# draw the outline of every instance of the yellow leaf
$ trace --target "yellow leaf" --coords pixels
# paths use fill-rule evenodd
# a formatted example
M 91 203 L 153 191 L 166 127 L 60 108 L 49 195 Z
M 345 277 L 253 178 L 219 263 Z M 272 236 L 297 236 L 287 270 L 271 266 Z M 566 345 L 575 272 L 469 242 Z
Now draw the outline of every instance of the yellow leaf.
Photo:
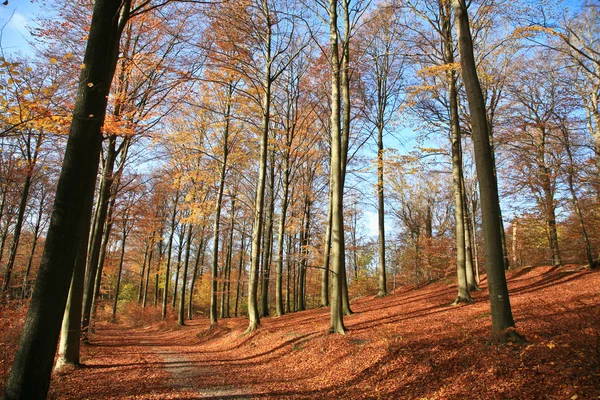
M 93 87 L 93 83 L 90 82 L 86 85 L 89 87 Z
M 85 69 L 86 66 L 83 62 L 80 66 L 80 69 Z
M 56 64 L 57 62 L 56 58 L 50 58 L 50 63 L 52 64 Z
M 576 394 L 574 395 L 569 399 L 574 400 L 578 399 L 578 395 Z
M 548 348 L 553 349 L 555 347 L 556 347 L 554 343 L 553 342 L 549 342 L 547 345 Z
M 14 84 L 14 81 L 11 77 L 8 81 L 9 86 L 10 85 Z
M 74 53 L 70 52 L 66 54 L 65 57 L 67 59 L 71 58 L 73 54 Z

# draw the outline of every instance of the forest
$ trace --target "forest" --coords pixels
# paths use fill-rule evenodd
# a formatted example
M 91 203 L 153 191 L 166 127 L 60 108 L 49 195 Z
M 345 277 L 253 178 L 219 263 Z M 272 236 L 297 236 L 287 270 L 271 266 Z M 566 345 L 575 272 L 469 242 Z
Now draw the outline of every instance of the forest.
M 600 2 L 593 0 L 161 0 L 60 0 L 38 3 L 36 16 L 28 24 L 28 48 L 5 47 L 19 12 L 11 0 L 0 7 L 8 15 L 0 35 L 0 331 L 3 399 L 85 398 L 595 398 L 600 396 L 600 108 Z

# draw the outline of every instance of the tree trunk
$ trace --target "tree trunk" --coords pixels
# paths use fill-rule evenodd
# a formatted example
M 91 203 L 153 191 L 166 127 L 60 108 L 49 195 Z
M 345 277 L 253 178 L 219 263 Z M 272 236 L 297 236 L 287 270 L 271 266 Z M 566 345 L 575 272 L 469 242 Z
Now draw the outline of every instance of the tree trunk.
M 181 266 L 181 259 L 183 254 L 183 250 L 185 243 L 185 234 L 186 228 L 188 224 L 184 224 L 181 230 L 179 237 L 180 239 L 178 247 L 177 255 L 176 270 L 174 286 L 173 291 L 172 308 L 174 309 L 177 302 L 178 291 Z
M 514 324 L 504 269 L 504 257 L 501 238 L 500 225 L 498 188 L 494 174 L 494 167 L 488 133 L 488 126 L 485 105 L 477 73 L 473 51 L 473 46 L 465 0 L 452 0 L 458 37 L 461 69 L 467 95 L 471 117 L 475 150 L 475 158 L 480 189 L 486 264 L 492 319 L 492 333 L 495 339 L 506 340 L 507 336 L 519 338 L 518 334 L 512 330 Z
M 269 194 L 269 204 L 267 212 L 267 218 L 268 222 L 266 234 L 266 248 L 265 246 L 263 265 L 264 265 L 263 278 L 261 297 L 261 305 L 262 317 L 270 316 L 269 307 L 269 286 L 271 267 L 273 244 L 273 238 L 275 195 L 275 154 L 274 149 L 271 151 L 270 162 L 270 171 Z
M 120 290 L 122 271 L 125 253 L 127 234 L 126 220 L 124 220 L 123 225 L 123 230 L 120 256 L 119 261 L 117 275 L 117 280 L 116 285 L 111 319 L 113 322 L 116 321 L 116 317 L 118 301 Z
M 238 310 L 240 294 L 240 287 L 242 280 L 242 274 L 244 266 L 244 262 L 245 240 L 246 233 L 245 231 L 246 227 L 244 223 L 241 234 L 240 257 L 238 268 L 238 273 L 236 289 L 236 295 L 234 313 L 235 317 L 239 316 L 238 315 Z
M 340 85 L 342 97 L 343 113 L 341 132 L 340 149 L 340 177 L 341 183 L 339 203 L 342 216 L 340 249 L 341 259 L 341 267 L 340 271 L 342 282 L 341 288 L 342 292 L 342 311 L 344 315 L 350 315 L 353 313 L 350 307 L 350 303 L 347 282 L 347 275 L 345 263 L 345 241 L 343 225 L 343 198 L 348 158 L 351 112 L 349 67 L 350 51 L 351 26 L 350 19 L 350 4 L 351 0 L 342 0 L 344 31 L 344 36 L 342 48 L 342 56 L 340 74 Z
M 218 268 L 218 250 L 220 230 L 220 221 L 222 205 L 222 201 L 227 169 L 227 163 L 229 147 L 228 144 L 230 119 L 231 101 L 231 92 L 232 88 L 230 86 L 230 90 L 225 115 L 225 126 L 223 134 L 223 158 L 220 170 L 219 187 L 217 197 L 215 201 L 215 218 L 213 228 L 213 254 L 211 271 L 212 275 L 210 313 L 210 323 L 212 328 L 217 322 L 217 296 L 218 284 L 217 280 Z
M 99 299 L 104 263 L 106 258 L 108 245 L 113 224 L 112 214 L 113 214 L 116 197 L 113 195 L 110 202 L 106 219 L 106 224 L 103 233 L 99 260 L 95 278 L 91 307 L 91 313 L 89 321 L 88 330 L 85 331 L 84 340 L 89 341 L 88 332 L 94 333 L 94 326 L 97 313 L 97 307 Z
M 32 159 L 28 162 L 26 178 L 24 184 L 18 210 L 16 223 L 13 232 L 13 237 L 8 260 L 7 263 L 2 288 L 2 296 L 6 296 L 8 292 L 11 276 L 18 250 L 25 213 L 27 207 L 35 166 L 36 165 L 39 152 L 39 145 L 36 145 Z M 37 143 L 41 142 L 41 131 L 39 132 Z
M 259 309 L 258 304 L 258 288 L 259 268 L 261 249 L 261 242 L 263 230 L 264 210 L 264 198 L 265 194 L 268 142 L 270 118 L 272 76 L 271 71 L 271 28 L 271 23 L 267 20 L 267 32 L 265 35 L 265 52 L 266 56 L 263 84 L 264 91 L 262 109 L 262 115 L 261 138 L 258 181 L 255 201 L 254 220 L 252 239 L 251 261 L 248 285 L 248 303 L 249 325 L 246 331 L 248 333 L 254 331 L 260 323 Z
M 191 320 L 193 316 L 193 299 L 195 283 L 197 278 L 198 270 L 199 265 L 201 269 L 200 277 L 202 277 L 202 273 L 204 266 L 204 261 L 206 246 L 206 242 L 204 236 L 204 230 L 205 226 L 203 222 L 201 232 L 201 238 L 200 243 L 198 247 L 198 251 L 196 255 L 196 259 L 194 269 L 190 286 L 190 292 L 188 306 L 188 320 Z
M 22 299 L 28 298 L 28 281 L 36 250 L 40 235 L 41 223 L 43 216 L 45 194 L 43 193 L 41 196 L 40 201 L 36 223 L 34 228 L 33 237 L 33 241 L 28 259 L 28 261 L 23 281 Z
M 343 168 L 340 114 L 340 67 L 338 43 L 337 15 L 337 0 L 330 0 L 329 4 L 330 44 L 331 86 L 331 140 L 330 183 L 332 194 L 331 198 L 332 220 L 332 237 L 330 266 L 334 277 L 331 300 L 330 321 L 330 333 L 345 334 L 345 327 L 343 321 L 343 295 L 345 275 L 344 271 L 345 267 L 343 205 Z
M 97 199 L 93 225 L 88 252 L 88 258 L 86 266 L 85 290 L 83 300 L 83 312 L 81 324 L 82 328 L 82 334 L 84 341 L 88 341 L 88 333 L 91 321 L 92 305 L 95 294 L 95 287 L 97 272 L 99 268 L 102 244 L 104 236 L 103 234 L 107 217 L 110 201 L 111 188 L 113 181 L 113 172 L 117 154 L 116 151 L 116 135 L 111 135 L 109 139 L 106 158 L 103 167 L 103 171 L 99 194 Z
M 289 151 L 289 144 L 286 148 L 284 156 L 283 177 L 283 190 L 278 233 L 278 243 L 277 248 L 278 252 L 278 256 L 276 268 L 276 315 L 281 316 L 285 314 L 283 299 L 283 283 L 282 279 L 283 269 L 283 259 L 284 253 L 283 248 L 284 244 L 285 228 L 288 204 L 289 188 Z
M 168 241 L 167 248 L 167 259 L 165 277 L 165 282 L 162 303 L 162 307 L 161 318 L 163 321 L 166 319 L 167 315 L 168 288 L 170 279 L 170 268 L 173 239 L 175 232 L 177 223 L 176 218 L 180 192 L 179 191 L 179 186 L 178 184 L 176 191 L 171 218 L 171 228 Z M 158 279 L 155 285 L 158 286 Z M 157 274 L 158 277 L 158 271 Z
M 386 261 L 385 256 L 385 221 L 384 198 L 384 155 L 383 132 L 383 118 L 380 118 L 378 124 L 378 153 L 377 176 L 378 217 L 378 253 L 379 257 L 378 270 L 378 290 L 377 297 L 384 297 L 387 293 Z
M 119 40 L 129 9 L 129 1 L 97 0 L 95 4 L 84 59 L 85 68 L 81 72 L 68 141 L 57 187 L 53 211 L 39 271 L 19 345 L 4 392 L 4 399 L 39 399 L 46 398 L 60 329 L 78 248 L 81 223 L 86 214 L 86 200 L 94 190 L 91 183 L 96 177 L 102 138 L 101 130 L 104 120 L 109 92 L 117 61 L 119 48 Z
M 182 277 L 181 290 L 180 300 L 178 312 L 178 325 L 183 326 L 184 324 L 185 298 L 187 279 L 189 262 L 193 228 L 192 230 L 192 223 L 189 222 L 187 232 L 187 240 L 185 252 L 184 265 Z
M 155 243 L 154 243 L 156 231 L 154 231 L 149 239 L 150 243 L 149 244 L 149 251 L 148 258 L 146 264 L 147 264 L 145 272 L 145 277 L 142 277 L 145 281 L 144 287 L 141 304 L 142 304 L 142 308 L 145 308 L 147 304 L 148 291 L 149 283 L 150 272 L 152 264 L 152 260 L 154 251 L 154 247 Z
M 148 259 L 149 252 L 150 252 L 148 239 L 145 243 L 144 254 L 141 272 L 140 275 L 140 279 L 138 287 L 138 293 L 137 300 L 138 304 L 141 304 L 143 296 L 144 286 L 144 279 L 146 274 L 146 270 Z M 152 235 L 153 237 L 154 233 L 153 231 Z
M 331 231 L 333 214 L 332 213 L 332 193 L 331 188 L 328 192 L 328 205 L 327 224 L 326 228 L 324 248 L 323 263 L 321 285 L 321 307 L 325 307 L 330 305 L 329 290 L 330 259 L 331 245 Z

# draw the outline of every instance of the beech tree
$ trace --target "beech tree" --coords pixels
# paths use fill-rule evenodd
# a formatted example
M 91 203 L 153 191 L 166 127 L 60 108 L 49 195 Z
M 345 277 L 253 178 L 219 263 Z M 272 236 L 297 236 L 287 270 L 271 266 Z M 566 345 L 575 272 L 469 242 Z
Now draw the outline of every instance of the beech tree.
M 464 0 L 452 0 L 453 8 L 458 39 L 458 46 L 460 57 L 461 73 L 465 86 L 469 105 L 475 150 L 475 156 L 480 192 L 483 226 L 486 267 L 492 316 L 492 335 L 499 340 L 513 339 L 518 340 L 523 339 L 514 329 L 514 324 L 504 269 L 504 256 L 500 231 L 499 202 L 498 190 L 489 140 L 487 117 L 485 111 L 485 105 L 476 68 L 467 6 Z

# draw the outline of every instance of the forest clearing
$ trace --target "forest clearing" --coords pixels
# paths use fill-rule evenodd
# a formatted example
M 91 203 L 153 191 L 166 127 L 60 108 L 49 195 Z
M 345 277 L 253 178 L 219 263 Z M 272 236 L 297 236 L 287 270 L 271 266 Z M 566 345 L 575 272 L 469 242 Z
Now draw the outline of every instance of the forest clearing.
M 489 343 L 490 316 L 484 279 L 483 291 L 474 294 L 476 301 L 468 305 L 451 306 L 456 287 L 439 281 L 417 288 L 404 286 L 385 298 L 363 297 L 353 302 L 354 314 L 346 318 L 347 334 L 343 336 L 327 334 L 329 309 L 323 308 L 263 319 L 261 329 L 251 334 L 243 334 L 248 321 L 241 318 L 223 320 L 211 331 L 208 318 L 189 321 L 187 326 L 178 328 L 174 319 L 145 326 L 100 322 L 90 344 L 82 348 L 82 367 L 53 376 L 49 395 L 50 399 L 191 399 L 195 398 L 234 399 L 272 398 L 281 399 L 541 399 L 594 399 L 600 395 L 600 272 L 566 266 L 525 268 L 509 272 L 508 281 L 517 328 L 528 340 L 523 344 L 494 345 Z

